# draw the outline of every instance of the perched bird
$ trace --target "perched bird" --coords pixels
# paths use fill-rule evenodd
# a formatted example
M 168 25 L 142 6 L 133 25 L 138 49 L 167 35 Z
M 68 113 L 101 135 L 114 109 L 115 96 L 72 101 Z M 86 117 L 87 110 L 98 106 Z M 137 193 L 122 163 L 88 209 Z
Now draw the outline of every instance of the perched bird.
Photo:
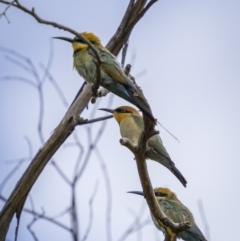
M 92 44 L 98 52 L 99 55 L 102 62 L 101 67 L 101 78 L 100 85 L 108 90 L 113 93 L 135 105 L 153 121 L 156 121 L 148 107 L 141 101 L 145 99 L 142 94 L 133 83 L 129 77 L 125 74 L 123 69 L 120 64 L 117 60 L 115 56 L 108 51 L 101 43 L 100 39 L 92 33 L 88 32 L 84 32 L 80 34 L 92 43 Z M 91 48 L 85 43 L 77 37 L 72 39 L 64 37 L 56 37 L 55 38 L 67 41 L 71 43 L 74 51 L 73 57 L 74 61 L 74 66 L 78 72 L 88 83 L 93 84 L 95 83 L 97 74 L 96 73 L 96 56 Z
M 171 190 L 167 188 L 163 188 L 159 187 L 159 188 L 154 189 L 154 191 L 157 202 L 161 209 L 164 214 L 174 222 L 177 223 L 182 223 L 188 221 L 192 227 L 179 233 L 176 238 L 180 238 L 186 241 L 207 241 L 203 234 L 200 230 L 195 222 L 193 215 L 189 209 L 177 198 L 176 194 L 171 191 Z M 152 215 L 153 222 L 157 228 L 165 233 L 166 231 L 162 226 L 161 227 Z M 130 193 L 142 195 L 144 196 L 143 192 L 139 191 L 131 191 L 127 193 Z M 168 233 L 170 237 L 176 236 L 177 235 L 173 233 L 169 231 L 169 233 Z
M 132 107 L 128 106 L 122 106 L 113 110 L 111 109 L 102 108 L 99 110 L 103 110 L 112 113 L 114 117 L 120 126 L 120 130 L 121 136 L 127 138 L 133 142 L 133 143 L 137 144 L 140 135 L 144 127 L 144 123 L 142 117 L 138 111 Z M 176 167 L 174 163 L 171 159 L 167 151 L 163 145 L 163 143 L 159 135 L 157 134 L 153 136 L 148 140 L 148 145 L 146 153 L 146 157 L 157 162 L 161 164 L 170 170 L 179 180 L 182 184 L 186 187 L 187 182 L 183 176 L 180 172 Z

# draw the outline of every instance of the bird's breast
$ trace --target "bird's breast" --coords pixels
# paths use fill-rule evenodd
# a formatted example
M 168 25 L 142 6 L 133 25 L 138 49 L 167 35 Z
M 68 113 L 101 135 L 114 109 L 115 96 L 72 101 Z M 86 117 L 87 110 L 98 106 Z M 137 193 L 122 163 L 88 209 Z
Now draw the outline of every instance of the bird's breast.
M 127 138 L 133 142 L 133 143 L 137 144 L 138 142 L 139 137 L 141 132 L 141 130 L 137 125 L 132 118 L 125 118 L 125 119 L 121 121 L 120 126 L 120 130 L 121 136 Z
M 94 83 L 96 76 L 96 66 L 94 60 L 92 56 L 88 54 L 87 50 L 83 50 L 79 52 L 78 52 L 73 56 L 74 58 L 74 66 L 80 75 L 89 83 Z

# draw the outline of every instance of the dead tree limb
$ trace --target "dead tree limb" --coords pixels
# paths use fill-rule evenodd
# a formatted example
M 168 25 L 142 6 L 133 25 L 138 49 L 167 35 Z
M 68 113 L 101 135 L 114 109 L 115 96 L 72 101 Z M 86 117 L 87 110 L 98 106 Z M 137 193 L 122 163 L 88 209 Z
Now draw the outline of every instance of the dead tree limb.
M 21 178 L 18 182 L 4 206 L 0 214 L 0 241 L 4 241 L 11 221 L 16 212 L 17 219 L 19 220 L 21 212 L 28 194 L 36 180 L 43 170 L 46 165 L 54 154 L 73 131 L 78 122 L 79 115 L 80 115 L 91 99 L 92 93 L 91 84 L 86 84 L 83 89 L 69 109 L 60 123 L 56 128 L 54 132 L 39 150 Z M 145 0 L 131 0 L 121 23 L 116 32 L 107 45 L 108 50 L 115 55 L 117 55 L 128 38 L 135 25 L 143 16 L 147 11 L 157 0 L 151 0 L 148 2 Z M 89 41 L 88 41 L 75 31 L 67 27 L 60 24 L 42 19 L 35 11 L 34 8 L 29 9 L 19 3 L 19 1 L 11 2 L 3 0 L 0 0 L 0 3 L 10 5 L 17 8 L 30 15 L 40 23 L 52 26 L 69 32 L 77 36 L 91 47 L 98 58 L 98 55 L 94 48 Z M 101 61 L 102 60 L 98 60 L 100 65 Z

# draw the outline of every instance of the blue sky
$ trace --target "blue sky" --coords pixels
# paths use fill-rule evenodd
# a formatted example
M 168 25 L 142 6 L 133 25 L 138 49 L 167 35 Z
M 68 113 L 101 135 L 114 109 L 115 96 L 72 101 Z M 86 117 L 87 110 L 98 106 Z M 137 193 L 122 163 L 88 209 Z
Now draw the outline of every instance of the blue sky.
M 132 73 L 143 90 L 152 108 L 154 114 L 162 124 L 178 137 L 180 144 L 176 141 L 159 126 L 160 134 L 172 159 L 188 181 L 187 189 L 183 188 L 180 183 L 168 170 L 156 163 L 148 161 L 149 173 L 154 187 L 161 186 L 168 187 L 174 191 L 182 202 L 191 209 L 201 230 L 205 233 L 197 202 L 201 198 L 210 228 L 211 240 L 235 240 L 235 233 L 226 231 L 226 222 L 230 225 L 232 230 L 237 230 L 239 212 L 237 208 L 240 201 L 238 189 L 239 178 L 240 96 L 240 25 L 240 1 L 211 1 L 163 0 L 157 2 L 137 25 L 131 35 L 126 63 L 133 64 Z M 63 91 L 70 104 L 83 81 L 72 67 L 72 50 L 70 45 L 62 41 L 51 39 L 55 36 L 72 37 L 67 33 L 51 27 L 37 24 L 33 18 L 12 7 L 7 13 L 10 24 L 2 17 L 0 23 L 1 36 L 0 46 L 14 50 L 32 60 L 41 75 L 42 71 L 39 63 L 47 64 L 51 44 L 54 52 L 50 72 Z M 39 115 L 39 101 L 37 91 L 24 83 L 5 81 L 0 83 L 0 182 L 13 168 L 18 161 L 9 161 L 29 156 L 29 149 L 24 137 L 26 136 L 31 140 L 33 155 L 42 146 L 36 129 Z M 98 147 L 106 164 L 111 182 L 112 196 L 112 240 L 118 240 L 122 233 L 133 222 L 132 212 L 138 213 L 144 202 L 140 197 L 125 193 L 130 190 L 142 190 L 132 153 L 119 144 L 120 135 L 117 123 L 112 119 L 107 121 L 104 133 L 99 142 Z M 91 31 L 98 35 L 105 45 L 117 28 L 129 1 L 75 1 L 70 3 L 62 0 L 54 1 L 24 1 L 20 2 L 29 7 L 34 6 L 37 13 L 44 18 L 61 23 L 80 32 Z M 101 170 L 98 157 L 94 152 L 80 181 L 77 186 L 78 208 L 80 223 L 80 234 L 83 238 L 89 219 L 88 201 L 98 181 L 98 189 L 93 203 L 94 217 L 92 229 L 88 240 L 106 240 L 105 215 L 107 203 L 105 180 Z M 47 214 L 54 215 L 66 208 L 70 201 L 70 189 L 59 176 L 51 164 L 48 164 L 30 192 L 37 211 L 43 208 Z M 46 81 L 44 88 L 44 105 L 43 134 L 46 141 L 67 110 L 50 82 Z M 63 147 L 55 154 L 54 159 L 64 171 L 71 179 L 79 149 L 72 147 Z M 68 233 L 44 221 L 38 221 L 33 227 L 40 240 L 65 240 L 70 237 Z M 9 61 L 8 54 L 0 49 L 1 76 L 20 76 L 33 79 L 30 75 Z M 142 231 L 141 240 L 164 240 L 151 222 Z M 2 191 L 7 197 L 30 162 L 26 160 Z M 28 214 L 23 214 L 18 240 L 31 240 L 31 237 L 25 226 L 32 220 Z M 87 127 L 77 127 L 76 132 L 87 150 Z M 127 104 L 124 100 L 114 97 L 112 108 Z M 110 95 L 99 101 L 99 107 L 107 107 Z M 95 106 L 89 104 L 89 110 L 84 110 L 83 117 L 88 118 Z M 100 123 L 92 125 L 93 139 L 97 133 Z M 7 236 L 13 241 L 14 221 Z M 139 240 L 140 236 L 132 233 L 127 240 Z M 145 208 L 143 220 L 149 218 L 149 209 Z M 69 217 L 63 216 L 62 221 L 69 225 Z M 97 111 L 96 116 L 102 116 L 103 112 Z M 25 207 L 31 207 L 28 199 Z M 74 141 L 72 136 L 67 143 Z M 0 5 L 1 12 L 4 6 Z

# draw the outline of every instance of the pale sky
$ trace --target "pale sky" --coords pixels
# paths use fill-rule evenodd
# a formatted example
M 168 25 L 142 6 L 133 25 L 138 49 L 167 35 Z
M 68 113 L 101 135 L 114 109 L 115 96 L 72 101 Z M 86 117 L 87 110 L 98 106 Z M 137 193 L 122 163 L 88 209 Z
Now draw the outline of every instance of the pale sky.
M 195 1 L 185 0 L 163 0 L 157 2 L 137 25 L 131 35 L 126 63 L 133 64 L 132 73 L 143 90 L 152 108 L 155 117 L 179 139 L 181 143 L 177 142 L 159 126 L 157 126 L 165 146 L 176 165 L 188 181 L 187 189 L 164 167 L 152 161 L 148 161 L 149 174 L 154 187 L 161 186 L 170 188 L 193 213 L 200 229 L 207 235 L 198 208 L 198 200 L 201 198 L 210 229 L 210 240 L 236 240 L 236 233 L 227 230 L 238 230 L 240 213 L 237 207 L 240 202 L 239 186 L 240 128 L 240 2 L 236 0 L 199 0 Z M 72 35 L 49 26 L 37 24 L 33 18 L 12 7 L 7 13 L 10 25 L 3 16 L 0 21 L 1 38 L 0 46 L 16 51 L 32 61 L 41 76 L 43 72 L 39 63 L 47 64 L 51 44 L 54 51 L 53 61 L 50 72 L 64 93 L 69 105 L 75 96 L 83 80 L 73 68 L 71 44 L 58 40 L 51 40 L 55 36 L 73 37 Z M 42 147 L 37 131 L 39 111 L 39 97 L 37 91 L 27 84 L 13 81 L 0 82 L 0 107 L 1 111 L 0 126 L 0 183 L 18 162 L 14 160 L 29 156 L 29 149 L 24 137 L 31 139 L 33 155 Z M 133 221 L 133 212 L 138 213 L 145 201 L 139 196 L 125 193 L 132 190 L 142 190 L 132 152 L 119 144 L 120 135 L 117 123 L 110 118 L 97 147 L 107 167 L 112 193 L 111 231 L 113 240 L 118 240 Z M 20 1 L 29 8 L 34 7 L 36 12 L 43 18 L 61 23 L 80 32 L 91 31 L 98 35 L 105 45 L 115 31 L 125 11 L 128 1 L 93 0 L 68 2 L 60 0 L 46 1 L 26 1 Z M 94 151 L 77 187 L 78 207 L 81 239 L 83 238 L 89 219 L 89 199 L 98 180 L 98 189 L 93 204 L 94 219 L 88 240 L 107 240 L 106 231 L 106 211 L 107 201 L 105 181 L 97 155 Z M 35 184 L 30 194 L 34 202 L 35 209 L 41 213 L 42 208 L 49 216 L 57 215 L 69 205 L 71 199 L 69 187 L 56 172 L 52 165 L 48 164 Z M 43 133 L 46 140 L 64 115 L 66 108 L 48 79 L 44 87 L 44 106 Z M 33 227 L 39 240 L 68 240 L 72 237 L 65 231 L 41 219 Z M 54 159 L 70 179 L 79 152 L 76 147 L 61 147 L 54 156 Z M 0 48 L 1 76 L 19 76 L 33 80 L 32 76 L 10 62 L 7 53 Z M 151 221 L 142 231 L 141 235 L 132 234 L 125 240 L 164 240 Z M 34 240 L 25 226 L 31 221 L 31 215 L 23 213 L 19 233 L 19 240 Z M 3 189 L 3 195 L 7 197 L 28 165 L 29 159 L 21 167 Z M 97 106 L 89 105 L 89 110 L 84 110 L 83 117 L 89 118 L 94 108 L 106 108 L 111 94 L 99 101 Z M 84 146 L 84 156 L 87 151 L 87 126 L 80 126 L 75 131 Z M 111 107 L 115 108 L 129 103 L 115 96 Z M 7 236 L 9 240 L 13 240 L 15 225 L 14 221 Z M 94 140 L 101 123 L 91 125 Z M 71 221 L 66 215 L 59 219 L 69 226 Z M 148 208 L 146 205 L 142 221 L 150 217 Z M 102 111 L 97 111 L 96 116 L 104 115 Z M 6 6 L 0 5 L 0 13 Z M 26 203 L 26 207 L 30 207 L 29 198 Z M 74 141 L 72 136 L 66 143 Z

